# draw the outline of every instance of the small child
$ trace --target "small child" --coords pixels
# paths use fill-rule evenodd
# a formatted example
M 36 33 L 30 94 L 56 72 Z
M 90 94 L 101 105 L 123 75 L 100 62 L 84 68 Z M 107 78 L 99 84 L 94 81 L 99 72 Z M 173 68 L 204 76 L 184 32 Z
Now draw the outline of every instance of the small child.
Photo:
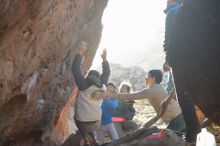
M 120 138 L 126 134 L 139 128 L 139 126 L 134 120 L 133 122 L 133 118 L 135 115 L 135 111 L 136 113 L 133 103 L 134 105 L 134 101 L 124 100 L 119 100 L 119 103 L 115 113 L 113 116 L 112 120 L 117 130 L 117 132 Z M 128 81 L 124 81 L 120 84 L 119 88 L 119 92 L 122 93 L 131 93 L 132 91 L 132 84 Z
M 102 117 L 101 126 L 97 131 L 98 138 L 99 142 L 99 144 L 103 144 L 104 143 L 105 133 L 108 132 L 112 140 L 117 140 L 119 138 L 113 122 L 112 121 L 112 116 L 115 114 L 117 106 L 119 101 L 114 99 L 105 99 L 103 100 L 102 109 Z M 118 91 L 117 90 L 116 86 L 112 83 L 108 83 L 107 88 L 107 92 L 114 94 Z
M 101 94 L 97 92 L 104 92 L 103 87 L 107 84 L 110 73 L 110 69 L 109 64 L 106 58 L 107 54 L 106 50 L 104 50 L 102 55 L 101 56 L 103 60 L 102 66 L 103 68 L 103 74 L 100 76 L 98 71 L 94 70 L 89 71 L 88 75 L 85 78 L 84 76 L 81 69 L 82 60 L 87 48 L 86 47 L 86 43 L 82 42 L 80 46 L 80 48 L 79 52 L 75 57 L 74 59 L 72 68 L 74 77 L 78 88 L 78 92 L 76 98 L 75 113 L 74 117 L 76 125 L 79 131 L 85 142 L 84 146 L 90 146 L 90 145 L 89 137 L 90 133 L 93 139 L 96 144 L 98 143 L 97 137 L 94 131 L 100 127 L 102 110 L 101 111 L 102 100 L 95 99 L 91 96 L 93 96 L 96 94 Z

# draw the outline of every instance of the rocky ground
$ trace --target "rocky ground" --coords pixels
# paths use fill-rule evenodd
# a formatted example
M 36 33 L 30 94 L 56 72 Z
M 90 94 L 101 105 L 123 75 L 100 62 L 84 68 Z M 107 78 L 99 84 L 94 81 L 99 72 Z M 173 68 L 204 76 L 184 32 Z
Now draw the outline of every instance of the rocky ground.
M 136 110 L 136 114 L 134 118 L 134 121 L 138 123 L 140 125 L 144 124 L 145 123 L 149 120 L 154 116 L 156 115 L 155 111 L 148 101 L 146 100 L 142 101 L 144 100 L 140 101 L 136 101 L 136 104 L 135 102 L 134 106 Z M 155 122 L 155 126 L 157 126 L 161 128 L 165 128 L 166 126 L 166 124 L 161 120 L 159 120 L 156 124 Z

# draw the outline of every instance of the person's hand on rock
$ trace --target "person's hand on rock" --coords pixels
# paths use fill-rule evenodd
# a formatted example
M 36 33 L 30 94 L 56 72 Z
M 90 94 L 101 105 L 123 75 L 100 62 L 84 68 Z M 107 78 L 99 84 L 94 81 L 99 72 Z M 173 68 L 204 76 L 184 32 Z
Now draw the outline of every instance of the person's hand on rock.
M 80 45 L 79 52 L 79 54 L 84 55 L 85 55 L 86 49 L 87 51 L 87 46 L 85 41 L 82 41 Z

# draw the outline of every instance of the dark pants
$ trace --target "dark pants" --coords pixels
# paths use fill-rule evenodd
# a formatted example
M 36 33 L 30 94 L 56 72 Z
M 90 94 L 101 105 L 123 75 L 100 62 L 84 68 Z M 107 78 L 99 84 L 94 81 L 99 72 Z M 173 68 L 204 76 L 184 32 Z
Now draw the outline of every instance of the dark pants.
M 82 137 L 84 138 L 90 135 L 90 133 L 91 135 L 93 131 L 95 131 L 100 127 L 101 121 L 95 121 L 87 122 L 79 121 L 75 118 L 74 117 L 75 123 Z
M 139 128 L 139 125 L 135 122 L 132 120 L 126 120 L 128 121 L 120 122 L 113 122 L 114 124 L 119 137 L 121 137 L 127 134 L 128 133 L 129 133 Z
M 186 141 L 189 142 L 194 142 L 196 141 L 197 133 L 201 132 L 200 131 L 200 126 L 198 118 L 196 114 L 195 107 L 195 105 L 193 103 L 182 88 L 180 87 L 182 86 L 178 86 L 178 81 L 175 80 L 177 95 L 179 104 L 181 108 L 183 116 L 185 121 L 186 127 Z M 181 88 L 178 88 L 179 87 Z
M 171 120 L 167 127 L 169 129 L 185 133 L 186 131 L 186 127 L 183 115 L 181 114 L 179 114 L 179 115 L 175 117 L 175 118 Z

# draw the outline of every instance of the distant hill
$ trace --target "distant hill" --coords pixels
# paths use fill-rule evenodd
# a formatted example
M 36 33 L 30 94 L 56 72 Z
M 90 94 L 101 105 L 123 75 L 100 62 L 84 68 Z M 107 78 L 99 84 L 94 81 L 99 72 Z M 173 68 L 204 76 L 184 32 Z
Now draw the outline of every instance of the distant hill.
M 109 82 L 113 82 L 117 87 L 119 86 L 121 82 L 125 81 L 129 81 L 132 85 L 133 91 L 136 91 L 141 90 L 146 87 L 145 84 L 145 77 L 147 73 L 141 68 L 136 66 L 132 67 L 124 67 L 118 64 L 110 64 L 111 72 L 110 79 L 109 77 Z

